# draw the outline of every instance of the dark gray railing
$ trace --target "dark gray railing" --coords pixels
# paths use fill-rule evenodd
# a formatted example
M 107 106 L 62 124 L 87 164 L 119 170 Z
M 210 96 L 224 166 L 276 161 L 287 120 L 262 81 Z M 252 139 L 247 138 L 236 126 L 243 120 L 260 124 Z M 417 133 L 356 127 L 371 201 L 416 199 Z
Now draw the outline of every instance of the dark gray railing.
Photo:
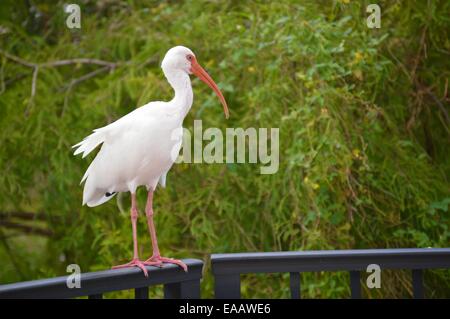
M 382 249 L 360 250 L 343 250 L 292 252 L 217 254 L 211 255 L 212 270 L 215 280 L 215 298 L 240 298 L 240 274 L 257 273 L 290 273 L 290 288 L 292 298 L 300 298 L 301 294 L 300 280 L 302 272 L 337 271 L 348 271 L 350 275 L 351 298 L 361 298 L 361 271 L 366 271 L 368 265 L 373 264 L 379 265 L 381 269 L 408 269 L 412 271 L 412 279 L 414 298 L 424 298 L 423 275 L 423 269 L 450 268 L 450 248 L 431 248 L 427 249 Z M 0 285 L 0 298 L 72 298 L 84 296 L 91 298 L 102 298 L 104 293 L 131 289 L 135 289 L 135 298 L 144 299 L 149 298 L 149 286 L 164 285 L 164 298 L 200 298 L 200 285 L 203 264 L 200 260 L 192 259 L 184 260 L 190 270 L 186 273 L 176 265 L 166 265 L 162 268 L 148 267 L 149 277 L 145 277 L 140 269 L 134 268 L 129 268 L 86 273 L 82 273 L 80 278 L 81 288 L 68 288 L 67 283 L 68 276 L 3 285 Z
M 283 252 L 253 253 L 215 254 L 211 255 L 212 269 L 215 280 L 215 298 L 240 298 L 240 275 L 251 273 L 290 273 L 290 289 L 292 298 L 300 298 L 301 294 L 300 281 L 300 272 L 338 271 L 349 271 L 350 275 L 351 298 L 361 298 L 361 281 L 360 275 L 361 271 L 366 271 L 368 265 L 373 264 L 379 265 L 381 269 L 407 269 L 412 270 L 412 279 L 414 298 L 424 298 L 423 275 L 423 269 L 450 268 L 450 248 L 426 248 L 424 249 L 381 249 L 359 250 L 346 250 Z
M 188 267 L 188 271 L 186 274 L 179 266 L 173 265 L 165 265 L 161 268 L 148 266 L 148 277 L 145 277 L 140 269 L 136 268 L 128 268 L 86 273 L 81 273 L 80 282 L 82 287 L 78 288 L 68 288 L 67 283 L 68 276 L 2 285 L 0 285 L 0 298 L 72 298 L 84 296 L 94 299 L 102 298 L 104 293 L 123 290 L 135 289 L 135 299 L 147 299 L 149 296 L 149 286 L 164 285 L 164 298 L 200 298 L 200 280 L 202 276 L 202 269 L 203 265 L 202 261 L 194 259 L 183 260 Z

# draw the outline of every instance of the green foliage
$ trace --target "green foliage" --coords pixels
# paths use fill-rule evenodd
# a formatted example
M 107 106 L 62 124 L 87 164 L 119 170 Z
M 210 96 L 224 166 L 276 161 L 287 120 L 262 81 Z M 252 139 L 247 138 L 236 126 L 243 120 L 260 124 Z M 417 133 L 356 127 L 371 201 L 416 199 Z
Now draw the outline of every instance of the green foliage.
M 280 127 L 280 169 L 275 175 L 259 175 L 259 167 L 253 164 L 221 165 L 217 164 L 175 165 L 168 176 L 168 187 L 157 191 L 155 197 L 156 225 L 163 253 L 175 257 L 196 257 L 206 260 L 209 253 L 222 252 L 406 247 L 446 247 L 450 240 L 448 205 L 450 201 L 448 148 L 449 134 L 447 85 L 449 76 L 449 1 L 382 1 L 382 28 L 368 29 L 365 22 L 367 1 L 289 1 L 248 3 L 237 1 L 213 2 L 81 1 L 82 27 L 79 31 L 66 29 L 63 2 L 32 1 L 39 17 L 21 5 L 2 3 L 0 26 L 0 46 L 5 52 L 34 63 L 77 58 L 94 58 L 117 63 L 116 67 L 70 87 L 70 83 L 99 68 L 91 63 L 39 68 L 35 96 L 31 99 L 32 69 L 0 54 L 0 210 L 5 212 L 22 211 L 39 212 L 45 219 L 39 223 L 52 230 L 53 236 L 43 242 L 31 237 L 7 237 L 15 232 L 5 228 L 4 244 L 13 247 L 12 252 L 0 247 L 0 258 L 11 263 L 0 271 L 0 281 L 5 282 L 64 274 L 67 263 L 79 263 L 83 271 L 103 269 L 130 257 L 131 235 L 128 213 L 129 194 L 96 208 L 81 207 L 82 189 L 78 184 L 93 155 L 84 160 L 73 157 L 71 147 L 94 129 L 103 126 L 149 101 L 170 99 L 172 93 L 158 65 L 168 48 L 180 44 L 190 47 L 218 82 L 230 106 L 231 118 L 224 122 L 219 103 L 207 87 L 194 79 L 195 100 L 193 108 L 183 124 L 192 129 L 193 119 L 202 118 L 204 127 Z M 304 295 L 311 297 L 346 297 L 349 293 L 347 273 L 307 274 L 303 279 Z M 247 277 L 243 282 L 243 296 L 288 297 L 288 276 Z M 383 287 L 382 296 L 410 297 L 411 287 L 406 273 L 396 273 Z M 449 296 L 450 278 L 448 273 L 432 272 L 427 281 L 430 296 Z M 145 256 L 151 252 L 145 221 L 141 218 L 138 225 L 141 254 Z M 212 296 L 212 280 L 208 273 L 203 282 L 204 296 Z M 13 258 L 22 260 L 19 273 L 14 271 Z M 138 194 L 143 208 L 145 193 L 142 189 Z M 367 291 L 367 295 L 376 297 L 378 292 Z M 125 208 L 119 213 L 118 204 Z

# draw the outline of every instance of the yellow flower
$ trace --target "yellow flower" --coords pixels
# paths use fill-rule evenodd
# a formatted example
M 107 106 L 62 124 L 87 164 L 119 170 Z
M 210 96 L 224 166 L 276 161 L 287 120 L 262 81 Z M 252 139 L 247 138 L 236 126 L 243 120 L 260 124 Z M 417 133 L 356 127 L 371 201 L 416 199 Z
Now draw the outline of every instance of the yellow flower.
M 257 70 L 252 66 L 251 66 L 250 67 L 249 66 L 247 70 L 249 71 L 247 72 L 253 73 Z
M 359 159 L 361 158 L 360 151 L 359 149 L 354 149 L 352 152 L 353 156 L 358 159 Z
M 362 59 L 363 61 L 364 56 L 361 52 L 357 51 L 357 53 L 356 51 L 354 55 L 354 59 L 353 63 L 356 64 L 360 62 Z
M 306 185 L 310 187 L 314 190 L 317 190 L 320 186 L 320 185 L 314 182 L 311 182 L 308 177 L 305 177 L 304 180 L 303 180 Z

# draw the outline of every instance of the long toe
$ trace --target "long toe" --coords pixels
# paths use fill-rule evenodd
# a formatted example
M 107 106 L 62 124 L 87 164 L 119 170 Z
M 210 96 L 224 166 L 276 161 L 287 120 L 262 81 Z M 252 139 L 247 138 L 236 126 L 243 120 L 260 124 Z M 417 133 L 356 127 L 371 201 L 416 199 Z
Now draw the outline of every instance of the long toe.
M 186 272 L 188 272 L 188 269 L 186 264 L 180 260 L 171 258 L 163 257 L 159 257 L 159 258 L 162 262 L 167 263 L 175 264 L 181 267 Z
M 148 272 L 145 266 L 146 266 L 145 263 L 137 259 L 134 259 L 128 263 L 120 265 L 114 266 L 113 265 L 112 269 L 119 269 L 133 267 L 137 267 L 141 269 L 146 277 L 148 277 Z
M 113 266 L 112 269 L 120 269 L 134 266 L 132 264 L 132 262 L 128 262 L 129 263 Z
M 144 273 L 145 277 L 148 277 L 148 272 L 143 262 L 138 261 L 136 264 L 136 266 L 140 268 Z

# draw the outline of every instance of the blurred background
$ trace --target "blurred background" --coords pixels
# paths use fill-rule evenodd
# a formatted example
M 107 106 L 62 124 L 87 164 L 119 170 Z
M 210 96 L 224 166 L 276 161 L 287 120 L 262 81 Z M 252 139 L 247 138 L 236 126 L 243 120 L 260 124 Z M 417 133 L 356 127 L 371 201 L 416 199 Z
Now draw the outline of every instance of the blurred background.
M 230 107 L 231 117 L 225 122 L 219 102 L 210 89 L 198 80 L 193 81 L 195 101 L 183 125 L 191 130 L 194 119 L 203 119 L 203 127 L 276 127 L 280 128 L 280 170 L 274 175 L 259 175 L 259 164 L 178 164 L 169 172 L 166 189 L 158 189 L 155 196 L 156 225 L 162 254 L 179 258 L 200 258 L 206 262 L 202 296 L 212 298 L 212 279 L 207 265 L 210 253 L 271 251 L 417 247 L 448 247 L 450 242 L 449 127 L 450 1 L 375 1 L 381 6 L 381 28 L 368 29 L 366 7 L 371 1 L 207 1 L 155 1 L 83 0 L 73 1 L 81 6 L 81 29 L 68 29 L 63 1 L 0 1 L 0 284 L 64 275 L 68 264 L 79 264 L 83 272 L 107 269 L 130 259 L 132 243 L 129 216 L 129 193 L 96 208 L 82 207 L 81 177 L 95 154 L 85 159 L 73 156 L 71 147 L 94 129 L 105 125 L 152 100 L 170 100 L 173 94 L 159 66 L 166 51 L 177 44 L 191 48 L 222 89 Z M 302 276 L 303 297 L 337 298 L 349 296 L 348 273 L 316 273 Z M 289 297 L 288 275 L 242 276 L 242 297 Z M 366 297 L 411 297 L 410 273 L 385 271 L 381 289 L 363 291 Z M 427 297 L 450 297 L 450 272 L 426 271 Z M 138 223 L 140 254 L 145 257 L 152 251 L 144 217 Z M 98 59 L 109 63 L 53 63 L 80 58 Z M 141 208 L 145 207 L 145 189 L 138 191 Z M 151 290 L 151 297 L 162 296 L 161 290 Z M 113 293 L 114 297 L 126 297 L 128 292 Z

